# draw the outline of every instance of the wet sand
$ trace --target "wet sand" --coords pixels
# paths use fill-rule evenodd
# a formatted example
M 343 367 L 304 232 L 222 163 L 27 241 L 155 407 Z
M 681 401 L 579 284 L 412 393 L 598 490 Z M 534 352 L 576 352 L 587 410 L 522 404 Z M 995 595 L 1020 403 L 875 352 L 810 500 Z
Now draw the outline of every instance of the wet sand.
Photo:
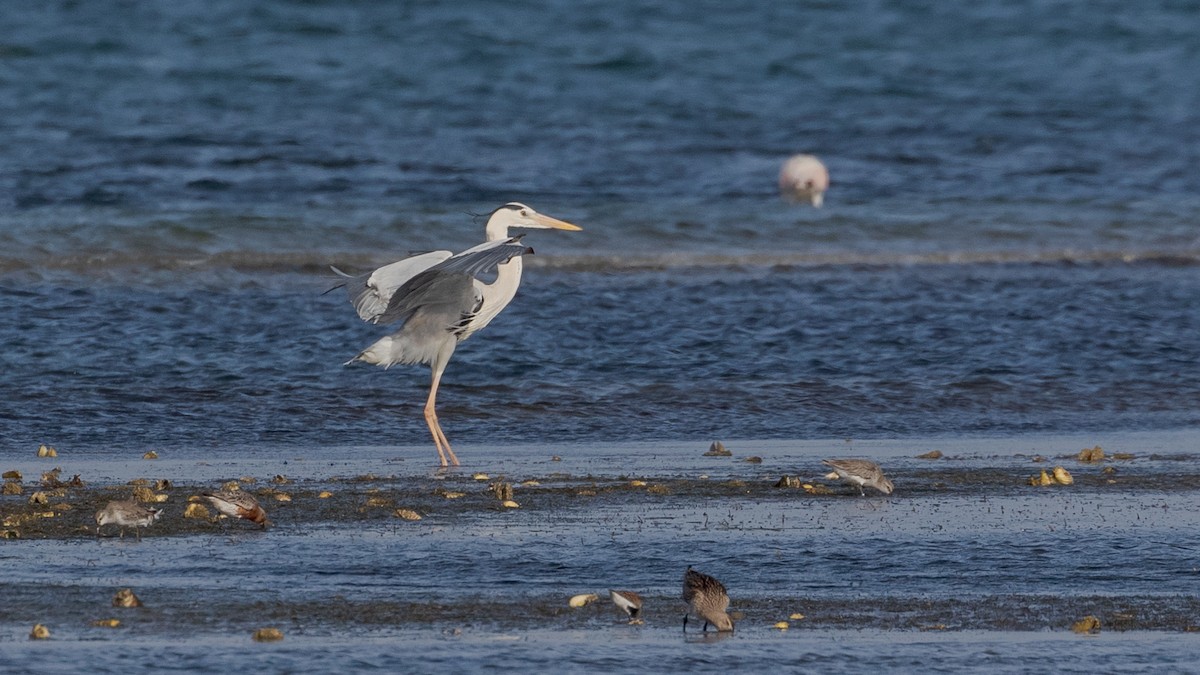
M 993 633 L 1063 631 L 1085 615 L 1100 618 L 1102 635 L 1151 631 L 1182 635 L 1200 631 L 1200 600 L 1193 588 L 1200 571 L 1200 480 L 1194 435 L 1181 432 L 1079 442 L 1079 438 L 892 441 L 727 442 L 733 457 L 705 457 L 706 443 L 645 444 L 605 447 L 462 448 L 459 454 L 476 465 L 444 472 L 428 466 L 429 448 L 348 448 L 230 452 L 162 451 L 158 460 L 142 460 L 139 453 L 101 453 L 11 462 L 0 468 L 22 472 L 21 493 L 0 497 L 0 518 L 12 538 L 0 540 L 0 555 L 13 572 L 0 582 L 6 609 L 0 628 L 4 642 L 24 641 L 34 622 L 52 627 L 52 641 L 221 641 L 275 625 L 288 636 L 339 641 L 406 639 L 485 641 L 529 635 L 628 634 L 638 641 L 679 641 L 682 612 L 677 579 L 689 563 L 717 575 L 730 587 L 739 640 L 776 641 L 784 634 Z M 234 479 L 260 499 L 275 525 L 265 531 L 248 522 L 182 517 L 193 497 Z M 110 527 L 97 539 L 92 516 L 107 500 L 129 497 L 136 486 L 164 496 L 164 517 L 137 540 Z M 824 477 L 820 457 L 876 457 L 897 486 L 894 495 L 867 494 Z M 605 596 L 608 587 L 632 587 L 644 596 L 646 626 L 629 626 Z M 1031 486 L 1028 479 L 1059 465 L 1072 473 L 1072 485 Z M 134 587 L 146 608 L 112 608 L 109 600 L 119 587 Z M 602 595 L 598 602 L 574 610 L 566 598 L 588 591 Z M 1079 461 L 1078 451 L 1107 443 L 1104 461 Z M 107 617 L 121 618 L 117 629 L 91 625 Z M 47 493 L 47 504 L 29 504 L 34 491 Z M 917 458 L 937 448 L 940 459 Z

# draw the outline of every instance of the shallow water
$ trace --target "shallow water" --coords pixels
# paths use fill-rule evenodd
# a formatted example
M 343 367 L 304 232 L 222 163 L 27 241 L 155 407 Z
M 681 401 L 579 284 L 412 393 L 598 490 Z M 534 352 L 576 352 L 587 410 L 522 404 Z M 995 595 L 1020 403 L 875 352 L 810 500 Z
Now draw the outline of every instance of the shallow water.
M 1200 571 L 1200 511 L 1193 434 L 1136 434 L 1106 438 L 1110 455 L 1135 448 L 1131 458 L 1079 463 L 1077 437 L 1024 437 L 1002 440 L 728 442 L 733 458 L 702 457 L 704 447 L 682 444 L 522 446 L 462 449 L 476 460 L 471 470 L 432 471 L 426 448 L 295 449 L 287 456 L 212 457 L 198 449 L 153 461 L 103 454 L 56 458 L 64 473 L 80 473 L 89 487 L 68 491 L 69 511 L 24 528 L 23 539 L 5 540 L 0 553 L 9 572 L 0 587 L 9 607 L 0 626 L 13 653 L 53 667 L 88 649 L 101 671 L 129 668 L 129 653 L 216 669 L 250 646 L 255 628 L 276 625 L 287 635 L 281 645 L 252 645 L 286 665 L 320 651 L 331 667 L 359 670 L 395 666 L 397 650 L 419 649 L 421 667 L 522 669 L 530 663 L 574 670 L 628 670 L 627 654 L 611 652 L 614 640 L 646 658 L 677 659 L 703 671 L 738 664 L 763 669 L 783 658 L 851 672 L 856 648 L 899 668 L 916 667 L 914 659 L 942 669 L 1015 668 L 1030 658 L 1055 669 L 1103 664 L 1171 668 L 1195 647 L 1192 636 L 1200 606 L 1190 588 Z M 141 540 L 91 533 L 87 516 L 105 499 L 126 493 L 132 476 L 172 478 L 165 516 Z M 738 613 L 737 632 L 727 639 L 680 633 L 679 577 L 688 563 L 724 579 Z M 187 496 L 245 474 L 258 480 L 244 487 L 258 492 L 276 525 L 264 532 L 246 523 L 219 524 L 180 517 Z M 821 477 L 820 457 L 849 454 L 879 456 L 898 487 L 893 496 L 860 496 Z M 627 626 L 606 598 L 581 609 L 567 608 L 567 597 L 616 587 L 635 589 L 646 599 L 646 626 Z M 1076 484 L 1049 488 L 1026 485 L 1027 477 L 1055 464 L 1069 467 Z M 503 509 L 487 487 L 496 480 L 512 481 L 520 509 Z M 121 587 L 133 587 L 147 607 L 114 610 L 108 600 Z M 783 474 L 831 487 L 831 495 L 774 486 Z M 50 625 L 54 639 L 46 645 L 18 645 L 35 621 Z M 1102 619 L 1102 633 L 1090 638 L 1065 632 L 1088 613 Z M 30 483 L 48 460 L 17 462 Z M 2 498 L 6 514 L 30 510 L 18 496 Z M 408 523 L 391 514 L 396 507 L 415 509 L 424 519 Z M 771 626 L 797 612 L 805 614 L 782 635 Z M 91 627 L 91 621 L 112 616 L 124 622 L 118 629 Z M 916 453 L 944 447 L 942 460 L 916 459 Z M 94 649 L 97 643 L 123 646 L 117 654 Z M 291 502 L 275 502 L 274 492 L 290 494 Z

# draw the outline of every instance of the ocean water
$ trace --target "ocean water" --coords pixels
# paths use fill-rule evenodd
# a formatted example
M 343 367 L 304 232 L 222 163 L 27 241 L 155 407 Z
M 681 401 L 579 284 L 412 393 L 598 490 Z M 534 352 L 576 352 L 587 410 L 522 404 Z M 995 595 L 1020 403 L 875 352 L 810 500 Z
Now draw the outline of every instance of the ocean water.
M 1200 13 L 1188 2 L 843 2 L 376 2 L 185 0 L 171 3 L 57 2 L 7 4 L 0 13 L 0 339 L 4 346 L 0 458 L 24 458 L 41 442 L 96 461 L 152 450 L 238 462 L 261 452 L 335 457 L 346 448 L 391 448 L 410 463 L 433 459 L 422 413 L 428 370 L 341 365 L 387 331 L 358 321 L 327 265 L 363 272 L 415 251 L 474 246 L 489 210 L 512 199 L 583 226 L 583 232 L 533 231 L 522 289 L 508 310 L 456 352 L 438 394 L 441 423 L 468 463 L 495 463 L 515 448 L 592 453 L 626 443 L 848 439 L 1006 439 L 1065 434 L 1089 445 L 1126 434 L 1190 432 L 1200 426 L 1200 281 Z M 833 183 L 820 210 L 788 204 L 776 192 L 777 169 L 795 152 L 817 153 L 828 165 Z M 931 648 L 956 672 L 975 666 L 963 641 L 946 647 L 911 640 L 891 665 L 903 671 Z M 1154 643 L 1145 664 L 1170 668 L 1184 650 Z M 589 652 L 574 668 L 620 669 Z M 1144 593 L 1122 577 L 1104 592 Z M 532 652 L 518 650 L 507 667 L 532 666 Z M 867 555 L 905 555 L 882 540 Z M 1191 461 L 1187 440 L 1162 449 Z M 467 582 L 487 583 L 486 570 L 465 570 Z M 774 579 L 765 575 L 752 592 L 767 597 Z M 574 556 L 602 543 L 582 536 Z M 986 553 L 1014 543 L 981 542 Z M 472 660 L 486 665 L 486 640 Z M 1029 445 L 1014 439 L 1002 456 Z M 991 662 L 1018 671 L 1022 661 Z

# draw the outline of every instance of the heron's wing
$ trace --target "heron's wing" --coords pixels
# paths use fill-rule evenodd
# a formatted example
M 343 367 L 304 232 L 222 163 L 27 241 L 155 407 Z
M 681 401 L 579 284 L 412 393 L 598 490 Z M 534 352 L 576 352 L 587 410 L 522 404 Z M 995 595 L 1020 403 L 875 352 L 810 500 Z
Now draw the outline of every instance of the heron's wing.
M 409 257 L 379 268 L 368 274 L 352 276 L 333 268 L 335 272 L 347 278 L 345 285 L 351 303 L 362 320 L 379 323 L 381 315 L 387 310 L 389 302 L 398 288 L 421 272 L 451 257 L 451 251 L 432 251 Z
M 532 248 L 520 243 L 524 234 L 503 240 L 485 242 L 448 258 L 429 269 L 452 273 L 458 272 L 474 277 L 510 260 L 514 257 L 533 252 Z
M 460 307 L 463 315 L 473 313 L 480 302 L 474 290 L 474 277 L 520 255 L 532 252 L 532 249 L 520 243 L 520 236 L 505 240 L 487 242 L 452 256 L 418 273 L 403 283 L 392 295 L 385 311 L 376 318 L 376 323 L 388 323 L 405 320 L 422 306 L 451 304 Z

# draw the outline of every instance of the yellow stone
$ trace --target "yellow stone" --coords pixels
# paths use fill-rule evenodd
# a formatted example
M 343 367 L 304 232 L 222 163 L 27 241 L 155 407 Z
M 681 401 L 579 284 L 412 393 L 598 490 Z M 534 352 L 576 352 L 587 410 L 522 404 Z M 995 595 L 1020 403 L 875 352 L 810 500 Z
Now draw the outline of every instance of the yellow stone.
M 1073 478 L 1069 472 L 1064 468 L 1060 466 L 1056 466 L 1053 470 L 1053 476 L 1056 482 L 1062 485 L 1071 485 L 1073 482 Z
M 506 500 L 502 502 L 502 506 L 506 508 L 519 508 L 520 505 L 515 501 L 511 500 Z
M 156 502 L 156 498 L 154 492 L 147 487 L 141 486 L 134 488 L 133 497 L 136 501 L 149 503 L 150 502 Z
M 120 620 L 115 618 L 111 618 L 107 619 L 102 619 L 93 621 L 92 625 L 96 627 L 100 627 L 115 628 L 120 625 Z
M 418 521 L 422 519 L 422 516 L 413 510 L 401 508 L 395 510 L 395 515 L 400 518 L 409 521 Z
M 801 613 L 794 613 L 789 616 L 789 619 L 794 620 L 803 620 L 805 617 L 805 615 Z
M 143 459 L 149 460 L 153 460 L 158 459 L 158 454 L 154 451 L 149 451 L 143 454 Z
M 39 457 L 57 457 L 57 452 L 53 447 L 42 444 L 38 447 L 37 456 Z
M 292 501 L 292 497 L 285 493 L 274 493 L 274 499 L 279 502 L 287 503 Z
M 323 491 L 318 494 L 318 499 L 327 499 L 333 496 L 333 493 L 329 491 Z
M 210 518 L 210 514 L 207 508 L 203 504 L 197 503 L 189 503 L 184 512 L 184 518 L 204 519 L 206 520 Z
M 7 495 L 18 495 L 22 494 L 22 487 L 20 483 L 10 481 L 6 481 L 3 485 L 2 491 L 0 489 L 0 494 Z
M 1072 631 L 1079 633 L 1087 633 L 1098 632 L 1101 627 L 1100 621 L 1096 616 L 1089 615 L 1072 624 Z
M 599 595 L 592 593 L 587 594 L 579 594 L 570 598 L 568 603 L 570 607 L 575 608 L 583 607 L 592 602 L 598 600 Z
M 278 641 L 284 639 L 283 633 L 278 628 L 260 628 L 253 633 L 253 640 L 260 642 Z
M 48 628 L 41 624 L 36 624 L 33 628 L 30 634 L 30 639 L 48 639 L 50 636 L 50 632 Z
M 489 475 L 485 473 L 475 473 L 472 478 L 477 481 L 485 481 L 490 479 Z
M 789 627 L 789 623 L 785 621 L 780 621 L 775 623 L 773 627 L 780 630 L 787 630 Z
M 391 499 L 377 496 L 372 496 L 367 499 L 366 506 L 379 507 L 390 507 L 393 503 Z
M 16 470 L 10 470 L 2 474 L 2 478 L 5 480 L 21 481 L 23 478 L 22 474 Z
M 28 500 L 30 504 L 47 504 L 49 500 L 48 497 L 44 491 L 37 491 L 32 494 Z
M 448 499 L 456 499 L 464 497 L 466 493 L 458 492 L 448 491 L 443 493 L 443 496 Z
M 631 480 L 629 484 L 633 487 L 643 487 L 647 485 L 646 481 L 638 480 Z

